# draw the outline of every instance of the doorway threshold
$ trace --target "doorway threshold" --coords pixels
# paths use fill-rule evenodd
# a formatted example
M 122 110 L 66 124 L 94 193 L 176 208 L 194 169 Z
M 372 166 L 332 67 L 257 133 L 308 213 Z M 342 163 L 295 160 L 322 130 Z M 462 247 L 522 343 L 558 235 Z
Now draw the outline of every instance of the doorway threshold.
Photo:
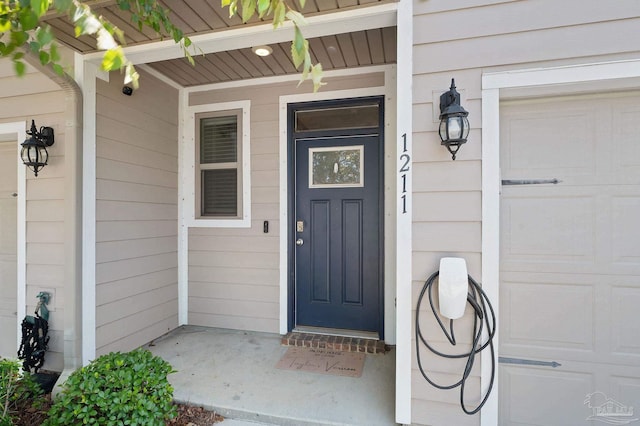
M 356 352 L 368 353 L 373 354 L 384 353 L 389 350 L 384 341 L 378 340 L 378 333 L 338 329 L 334 329 L 304 326 L 306 327 L 296 327 L 293 331 L 282 337 L 281 342 L 282 346 L 293 346 Z
M 347 337 L 378 340 L 380 335 L 376 332 L 372 332 L 356 330 L 344 329 L 331 328 L 308 326 L 296 326 L 293 330 L 294 333 L 302 333 Z

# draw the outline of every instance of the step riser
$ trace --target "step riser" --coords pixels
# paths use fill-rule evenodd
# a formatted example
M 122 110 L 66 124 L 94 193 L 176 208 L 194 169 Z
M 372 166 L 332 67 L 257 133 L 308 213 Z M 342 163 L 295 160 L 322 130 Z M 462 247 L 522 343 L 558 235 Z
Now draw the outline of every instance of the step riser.
M 338 336 L 332 336 L 304 333 L 297 333 L 293 332 L 282 337 L 281 342 L 282 346 L 292 346 L 336 350 L 348 352 L 357 352 L 373 354 L 384 354 L 387 350 L 384 341 L 369 339 L 357 338 Z

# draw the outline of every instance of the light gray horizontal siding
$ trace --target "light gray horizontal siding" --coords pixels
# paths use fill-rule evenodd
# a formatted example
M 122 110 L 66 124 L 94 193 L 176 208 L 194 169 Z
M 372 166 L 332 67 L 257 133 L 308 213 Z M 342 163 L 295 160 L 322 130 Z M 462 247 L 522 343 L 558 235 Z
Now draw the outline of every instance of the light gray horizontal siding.
M 97 298 L 104 304 L 108 304 L 123 299 L 150 292 L 156 289 L 175 284 L 176 267 L 169 267 L 167 268 L 151 272 L 141 275 L 104 283 L 97 287 Z
M 26 240 L 26 313 L 32 315 L 38 300 L 35 296 L 41 291 L 49 291 L 52 296 L 50 306 L 49 333 L 51 337 L 43 368 L 54 371 L 62 371 L 64 364 L 64 309 L 65 265 L 64 248 L 65 210 L 64 189 L 65 163 L 65 93 L 46 76 L 28 66 L 26 74 L 22 77 L 16 77 L 12 61 L 0 58 L 0 122 L 24 122 L 27 130 L 34 119 L 38 128 L 42 126 L 53 127 L 55 134 L 55 143 L 49 150 L 49 165 L 43 168 L 36 179 L 29 169 L 26 173 L 27 182 L 26 189 L 26 229 L 27 233 Z M 26 167 L 19 163 L 18 167 Z
M 178 306 L 177 263 L 178 110 L 177 91 L 143 72 L 140 87 L 130 98 L 121 94 L 122 78 L 117 74 L 111 75 L 110 83 L 99 81 L 97 86 L 96 149 L 96 284 L 96 339 L 98 355 L 115 350 L 126 351 L 142 345 L 176 327 Z
M 309 88 L 304 85 L 298 89 L 296 81 L 264 86 L 191 93 L 189 101 L 191 105 L 247 100 L 251 100 L 251 191 L 252 201 L 251 212 L 252 222 L 250 228 L 189 228 L 189 323 L 197 325 L 270 332 L 278 332 L 279 328 L 279 163 L 279 96 L 300 93 L 309 93 Z M 385 85 L 382 73 L 363 76 L 328 79 L 328 90 L 337 90 L 379 86 Z M 269 233 L 263 233 L 264 220 L 269 220 Z
M 479 280 L 481 276 L 481 118 L 481 78 L 483 72 L 542 67 L 627 59 L 640 53 L 637 34 L 640 23 L 640 7 L 636 0 L 610 2 L 575 0 L 558 1 L 548 0 L 464 0 L 453 2 L 445 0 L 416 1 L 414 5 L 413 76 L 413 253 L 412 287 L 414 311 L 417 297 L 427 277 L 438 268 L 440 257 L 458 256 L 466 259 L 469 273 Z M 479 425 L 479 416 L 467 416 L 460 410 L 457 391 L 438 391 L 424 381 L 416 367 L 414 358 L 412 389 L 412 423 L 423 425 Z M 438 96 L 449 88 L 451 78 L 455 78 L 458 89 L 462 96 L 462 104 L 470 113 L 471 132 L 467 144 L 462 147 L 455 163 L 441 145 L 437 134 Z M 430 359 L 429 364 L 437 373 L 450 373 L 451 365 Z M 440 328 L 426 327 L 427 340 L 442 341 Z M 455 334 L 462 339 L 470 330 L 461 328 Z M 474 395 L 479 398 L 477 387 Z

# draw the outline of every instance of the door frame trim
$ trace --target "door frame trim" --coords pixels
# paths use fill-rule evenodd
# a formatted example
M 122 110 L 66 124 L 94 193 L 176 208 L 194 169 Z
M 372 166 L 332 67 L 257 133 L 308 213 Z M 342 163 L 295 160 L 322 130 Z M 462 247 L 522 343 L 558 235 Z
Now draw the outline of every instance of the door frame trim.
M 313 109 L 314 104 L 321 108 L 326 107 L 338 107 L 373 101 L 378 102 L 381 108 L 379 112 L 380 123 L 376 130 L 379 143 L 377 147 L 379 171 L 382 175 L 377 188 L 378 195 L 384 204 L 378 206 L 379 229 L 378 256 L 381 261 L 379 265 L 378 302 L 377 315 L 381 322 L 376 332 L 384 340 L 384 331 L 385 317 L 384 313 L 385 303 L 384 281 L 385 259 L 385 220 L 384 202 L 385 198 L 384 182 L 384 167 L 385 129 L 384 123 L 385 103 L 385 97 L 380 96 L 355 97 L 296 103 L 287 103 L 287 109 L 288 137 L 287 141 L 288 171 L 288 185 L 293 190 L 288 193 L 287 208 L 289 213 L 295 212 L 297 201 L 297 195 L 296 186 L 297 174 L 293 166 L 296 162 L 297 155 L 295 142 L 294 119 L 294 112 L 298 110 Z M 288 290 L 288 312 L 287 331 L 292 331 L 296 326 L 296 301 L 295 297 L 296 285 L 295 273 L 296 259 L 296 251 L 292 236 L 287 234 L 288 248 Z M 355 130 L 340 130 L 310 131 L 299 140 L 334 139 L 342 141 L 346 138 L 371 137 L 371 129 Z M 290 214 L 287 230 L 294 230 L 296 218 Z
M 0 134 L 7 135 L 5 134 L 14 135 L 17 142 L 16 148 L 17 174 L 17 248 L 16 256 L 17 272 L 17 305 L 16 309 L 17 313 L 16 328 L 17 334 L 16 353 L 19 347 L 21 338 L 21 319 L 25 317 L 26 313 L 26 167 L 22 167 L 22 162 L 20 158 L 20 143 L 26 139 L 26 128 L 27 124 L 25 121 L 0 124 Z
M 289 321 L 289 275 L 288 271 L 289 251 L 289 242 L 287 236 L 289 219 L 288 204 L 289 183 L 288 178 L 289 163 L 288 154 L 288 127 L 287 112 L 289 103 L 301 103 L 310 101 L 375 96 L 385 96 L 384 155 L 384 181 L 384 257 L 385 261 L 383 286 L 384 290 L 384 331 L 385 341 L 390 344 L 396 344 L 396 310 L 394 301 L 396 296 L 396 236 L 395 197 L 396 185 L 394 172 L 396 163 L 389 160 L 395 156 L 395 147 L 396 121 L 395 81 L 396 65 L 383 66 L 385 85 L 374 87 L 292 95 L 279 96 L 279 184 L 280 188 L 279 207 L 280 228 L 279 242 L 280 270 L 279 276 L 280 298 L 279 331 L 282 335 L 287 333 Z M 361 74 L 370 74 L 364 69 Z
M 488 73 L 482 74 L 482 256 L 482 278 L 483 288 L 492 302 L 498 323 L 494 341 L 496 360 L 499 355 L 499 305 L 500 219 L 499 215 L 500 199 L 500 101 L 510 98 L 509 89 L 543 88 L 548 85 L 558 85 L 569 93 L 578 93 L 589 90 L 578 85 L 574 88 L 567 88 L 569 84 L 596 82 L 616 84 L 616 88 L 637 87 L 640 76 L 640 60 L 629 60 L 599 63 L 590 63 L 567 66 Z M 498 403 L 499 379 L 496 378 L 493 390 L 482 411 L 481 426 L 498 425 Z M 491 360 L 489 356 L 481 356 L 481 391 L 485 393 L 490 380 Z M 511 96 L 518 96 L 515 92 Z

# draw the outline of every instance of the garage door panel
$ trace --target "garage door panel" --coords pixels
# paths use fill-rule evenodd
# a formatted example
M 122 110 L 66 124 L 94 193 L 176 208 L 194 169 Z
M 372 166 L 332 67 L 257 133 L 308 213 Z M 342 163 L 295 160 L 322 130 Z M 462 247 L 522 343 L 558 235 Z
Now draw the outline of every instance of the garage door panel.
M 590 262 L 595 256 L 595 239 L 593 234 L 585 233 L 584 228 L 593 229 L 596 204 L 595 199 L 587 197 L 535 196 L 527 198 L 512 198 L 504 199 L 504 216 L 503 224 L 504 228 L 503 255 L 507 261 L 517 257 L 524 260 L 551 261 Z M 537 213 L 532 215 L 532 210 Z
M 612 260 L 616 263 L 633 264 L 640 267 L 640 196 L 626 196 L 624 197 L 613 197 L 611 202 L 612 214 Z
M 612 345 L 611 350 L 612 354 L 623 355 L 632 355 L 636 356 L 636 362 L 640 364 L 640 322 L 638 311 L 640 308 L 640 287 L 613 286 L 611 290 L 612 307 L 611 311 L 612 313 L 609 330 L 612 337 Z
M 595 292 L 592 286 L 580 284 L 571 285 L 554 283 L 543 284 L 537 283 L 518 283 L 504 285 L 500 295 L 504 308 L 501 316 L 503 325 L 501 337 L 502 344 L 506 346 L 513 344 L 523 346 L 531 345 L 557 349 L 563 351 L 567 349 L 578 349 L 582 351 L 594 351 L 593 337 Z
M 636 176 L 640 175 L 640 143 L 638 143 L 638 135 L 640 135 L 640 107 L 636 99 L 630 100 L 621 100 L 617 103 L 613 105 L 613 139 L 619 148 L 615 150 L 615 162 L 614 166 L 618 169 L 620 173 L 625 175 L 630 173 Z
M 500 425 L 542 425 L 546 426 L 557 425 L 571 425 L 582 424 L 588 414 L 583 404 L 585 396 L 596 387 L 597 380 L 594 374 L 587 371 L 575 370 L 558 371 L 554 369 L 511 366 L 502 366 L 500 374 L 501 392 L 504 402 L 500 407 Z
M 550 109 L 524 114 L 516 112 L 511 114 L 507 112 L 502 119 L 503 124 L 501 138 L 510 140 L 510 146 L 503 145 L 502 164 L 504 170 L 507 174 L 527 172 L 536 176 L 551 172 L 569 175 L 584 175 L 591 174 L 595 168 L 596 150 L 596 141 L 593 135 L 593 130 L 596 114 L 591 108 Z M 563 135 L 561 144 L 558 141 L 558 135 Z
M 622 371 L 616 371 L 614 370 L 609 378 L 610 384 L 611 382 L 610 390 L 606 391 L 608 396 L 629 407 L 637 407 L 640 402 L 640 368 L 631 369 L 627 368 Z M 634 418 L 638 418 L 639 416 L 636 411 Z

